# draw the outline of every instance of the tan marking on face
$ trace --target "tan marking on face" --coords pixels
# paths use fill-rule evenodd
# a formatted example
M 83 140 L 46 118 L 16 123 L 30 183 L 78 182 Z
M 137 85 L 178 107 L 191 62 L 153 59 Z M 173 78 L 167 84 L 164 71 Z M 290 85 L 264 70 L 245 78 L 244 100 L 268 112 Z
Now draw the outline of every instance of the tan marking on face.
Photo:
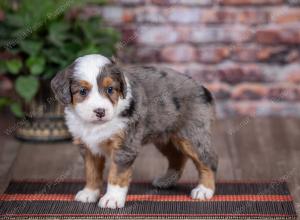
M 114 81 L 111 77 L 107 76 L 103 78 L 101 85 L 103 88 L 106 88 L 112 85 L 113 81 Z
M 100 87 L 101 87 L 103 91 L 105 96 L 111 101 L 113 105 L 116 105 L 118 101 L 120 96 L 122 96 L 120 89 L 120 82 L 113 78 L 109 76 L 105 76 L 100 83 Z M 112 86 L 113 90 L 112 94 L 108 94 L 107 91 L 107 89 Z
M 89 82 L 82 80 L 80 80 L 79 83 L 81 86 L 87 88 L 89 90 L 93 89 L 92 88 L 92 86 Z
M 195 149 L 191 143 L 187 140 L 183 138 L 181 138 L 175 135 L 174 134 L 171 138 L 172 142 L 177 146 L 178 146 L 183 153 L 190 158 L 191 158 L 195 165 L 200 177 L 199 184 L 203 184 L 204 186 L 213 190 L 215 190 L 215 177 L 214 173 L 209 167 L 205 165 L 201 159 L 199 157 Z
M 84 101 L 88 95 L 92 88 L 92 86 L 89 82 L 82 80 L 79 81 L 76 81 L 72 83 L 71 88 L 72 98 L 72 102 L 73 106 Z M 85 88 L 87 92 L 87 94 L 86 96 L 82 96 L 79 91 L 80 91 L 81 88 Z

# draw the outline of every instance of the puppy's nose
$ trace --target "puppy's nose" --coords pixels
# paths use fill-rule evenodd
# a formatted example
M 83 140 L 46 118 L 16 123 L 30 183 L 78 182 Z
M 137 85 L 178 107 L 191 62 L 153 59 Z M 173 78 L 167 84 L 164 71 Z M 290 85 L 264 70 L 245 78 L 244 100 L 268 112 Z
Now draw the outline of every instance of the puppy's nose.
M 105 109 L 101 108 L 98 108 L 93 111 L 95 112 L 97 117 L 99 118 L 103 118 L 105 115 Z

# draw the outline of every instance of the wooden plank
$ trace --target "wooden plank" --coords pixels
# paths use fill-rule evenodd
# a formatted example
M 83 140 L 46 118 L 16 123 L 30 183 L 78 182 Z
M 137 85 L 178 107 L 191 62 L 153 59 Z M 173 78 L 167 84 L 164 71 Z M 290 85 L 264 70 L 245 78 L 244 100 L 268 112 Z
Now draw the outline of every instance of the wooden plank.
M 43 144 L 35 144 L 23 143 L 16 160 L 15 165 L 13 171 L 13 178 L 18 179 L 64 179 L 73 178 L 77 179 L 79 178 L 83 179 L 84 175 L 83 170 L 83 160 L 81 156 L 77 147 L 69 143 Z
M 12 176 L 12 170 L 21 145 L 18 141 L 15 140 L 10 138 L 5 138 L 7 139 L 2 140 L 2 144 L 0 146 L 0 153 L 1 151 L 0 158 L 0 193 L 3 193 Z
M 228 148 L 227 149 L 229 153 L 229 157 L 233 164 L 233 168 L 234 176 L 235 179 L 240 179 L 242 176 L 242 170 L 240 165 L 241 163 L 241 157 L 240 159 L 238 148 L 241 146 L 237 145 L 240 143 L 236 143 L 235 138 L 240 132 L 244 129 L 248 122 L 248 118 L 232 118 L 230 119 L 226 119 L 224 122 L 226 135 L 224 140 L 227 144 Z
M 300 120 L 298 119 L 288 118 L 284 120 L 284 135 L 287 137 L 285 141 L 287 150 L 287 158 L 285 158 L 285 164 L 287 164 L 287 170 L 289 171 L 290 175 L 289 175 L 287 180 L 289 184 L 291 191 L 295 201 L 295 204 L 299 214 L 300 214 Z
M 235 179 L 236 176 L 234 166 L 234 162 L 231 157 L 231 153 L 230 148 L 231 146 L 228 141 L 224 141 L 226 140 L 226 136 L 228 136 L 228 129 L 226 125 L 226 120 L 222 119 L 224 120 L 218 120 L 214 125 L 212 130 L 213 130 L 212 140 L 213 146 L 219 156 L 219 162 L 217 174 L 217 179 L 224 180 L 230 180 Z

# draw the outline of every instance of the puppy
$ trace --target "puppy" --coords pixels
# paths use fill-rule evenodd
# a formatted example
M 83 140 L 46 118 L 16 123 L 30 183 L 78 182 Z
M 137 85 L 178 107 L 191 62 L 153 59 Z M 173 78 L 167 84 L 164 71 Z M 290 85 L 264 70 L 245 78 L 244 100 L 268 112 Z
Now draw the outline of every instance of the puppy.
M 167 68 L 159 68 L 148 66 L 138 66 L 124 67 L 101 55 L 88 55 L 79 58 L 72 64 L 53 78 L 51 86 L 57 98 L 65 107 L 66 123 L 75 140 L 86 146 L 85 157 L 86 184 L 85 188 L 77 193 L 75 200 L 83 202 L 96 202 L 99 198 L 105 159 L 110 158 L 110 165 L 107 190 L 105 194 L 99 201 L 99 206 L 103 208 L 120 208 L 124 207 L 128 190 L 132 175 L 132 166 L 143 145 L 152 142 L 168 160 L 169 164 L 165 175 L 153 181 L 153 185 L 162 188 L 174 185 L 182 174 L 185 163 L 190 158 L 194 163 L 199 175 L 198 185 L 191 191 L 191 198 L 202 200 L 212 198 L 215 188 L 215 174 L 217 166 L 217 157 L 211 146 L 211 122 L 214 116 L 212 95 L 208 90 L 187 76 Z

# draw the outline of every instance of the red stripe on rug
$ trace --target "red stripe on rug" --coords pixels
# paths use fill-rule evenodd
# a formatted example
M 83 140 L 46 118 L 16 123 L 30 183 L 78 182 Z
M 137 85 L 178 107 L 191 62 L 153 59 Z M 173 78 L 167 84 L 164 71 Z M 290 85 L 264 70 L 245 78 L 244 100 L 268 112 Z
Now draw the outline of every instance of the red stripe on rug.
M 1 194 L 0 199 L 2 201 L 74 201 L 74 194 Z M 215 195 L 210 201 L 292 201 L 292 195 Z M 199 202 L 199 200 L 193 200 L 190 196 L 186 195 L 127 195 L 127 201 L 155 201 L 160 202 L 160 201 L 164 202 L 173 201 Z

